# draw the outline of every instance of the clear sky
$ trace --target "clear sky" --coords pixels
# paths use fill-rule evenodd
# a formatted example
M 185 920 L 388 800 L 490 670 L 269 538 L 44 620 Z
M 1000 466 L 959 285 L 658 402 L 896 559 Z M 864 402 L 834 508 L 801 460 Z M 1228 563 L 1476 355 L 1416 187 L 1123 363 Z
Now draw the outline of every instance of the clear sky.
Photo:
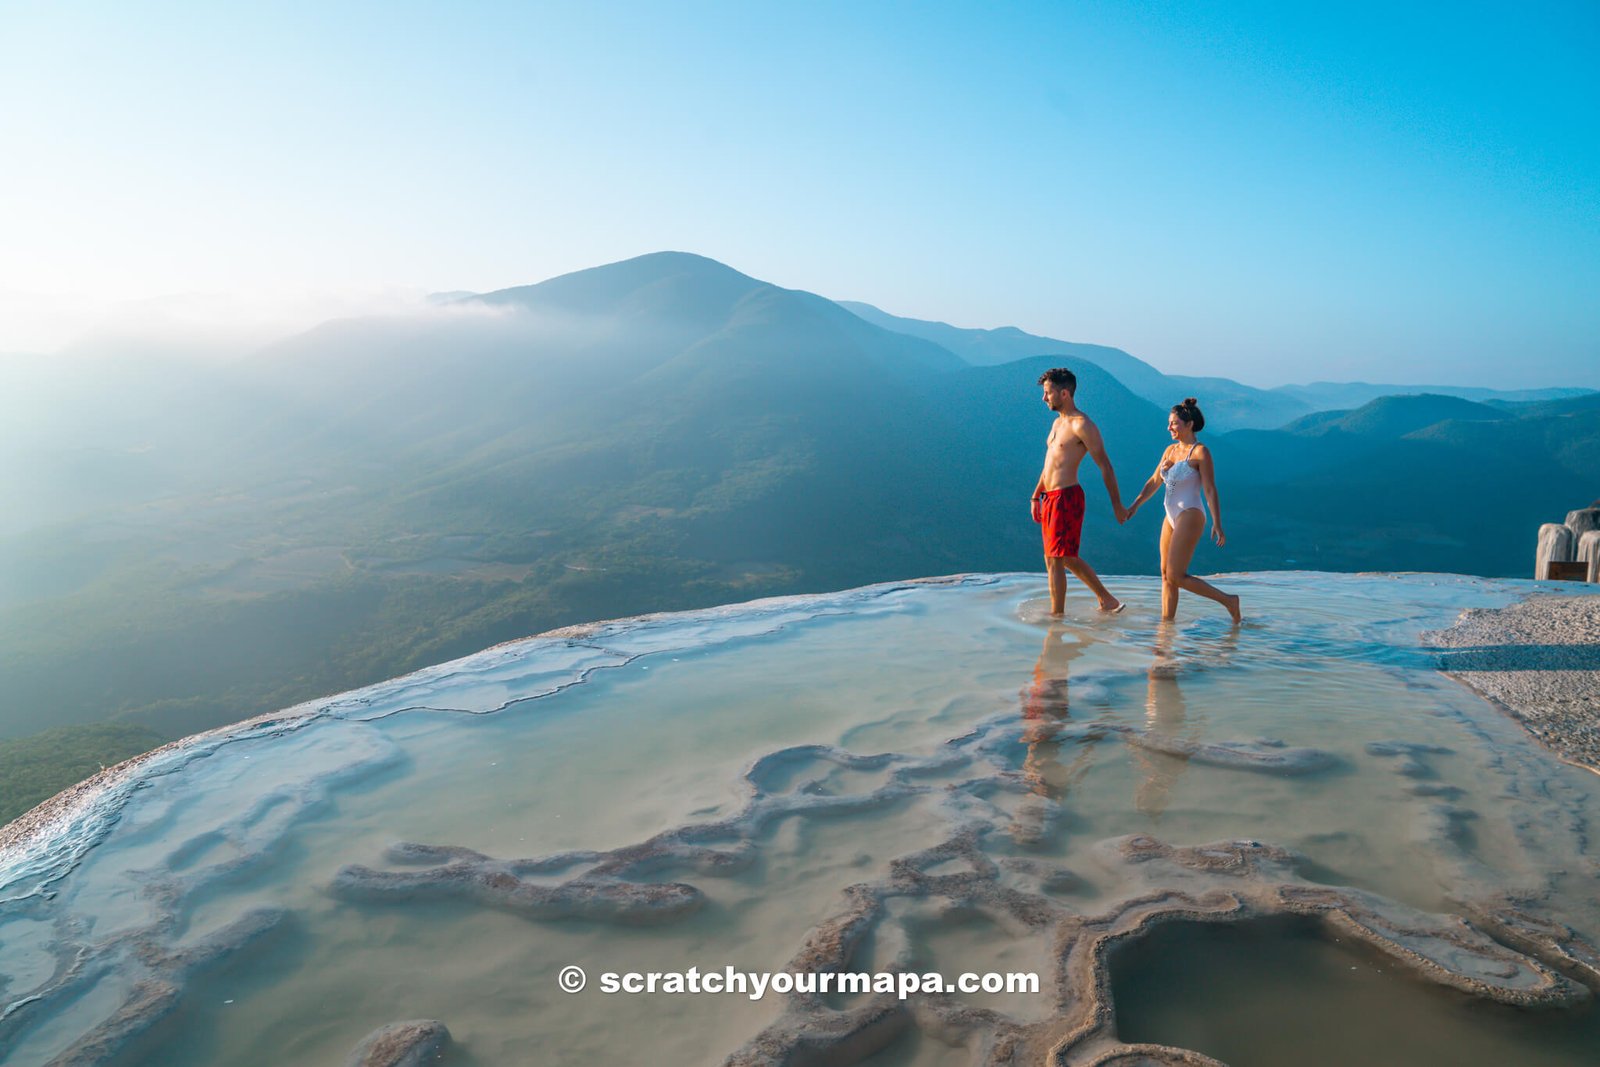
M 1117 345 L 1169 372 L 1232 376 L 1259 386 L 1318 379 L 1521 386 L 1600 383 L 1600 4 L 1508 3 L 851 3 L 18 3 L 0 3 L 0 351 L 19 347 L 29 306 L 192 293 L 364 292 L 389 286 L 491 290 L 665 248 L 698 252 L 775 283 L 965 326 L 1015 325 L 1061 338 Z

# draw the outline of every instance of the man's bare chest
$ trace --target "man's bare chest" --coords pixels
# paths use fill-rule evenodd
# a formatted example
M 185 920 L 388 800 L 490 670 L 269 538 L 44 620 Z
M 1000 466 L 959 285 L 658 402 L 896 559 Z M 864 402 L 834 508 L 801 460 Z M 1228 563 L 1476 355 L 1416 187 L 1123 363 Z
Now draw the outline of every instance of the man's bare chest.
M 1047 454 L 1053 457 L 1069 458 L 1081 455 L 1085 450 L 1083 442 L 1069 426 L 1058 425 L 1052 429 L 1047 439 Z

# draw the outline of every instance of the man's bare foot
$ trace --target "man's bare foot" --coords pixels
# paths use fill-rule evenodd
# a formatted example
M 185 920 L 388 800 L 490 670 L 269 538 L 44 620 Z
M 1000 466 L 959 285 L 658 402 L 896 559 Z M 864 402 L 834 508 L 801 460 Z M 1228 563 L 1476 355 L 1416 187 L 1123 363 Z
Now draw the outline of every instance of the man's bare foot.
M 1226 605 L 1232 617 L 1232 621 L 1236 624 L 1242 622 L 1241 603 L 1239 595 L 1229 595 L 1226 601 Z
M 1098 610 L 1102 613 L 1107 614 L 1117 614 L 1124 610 L 1126 603 L 1119 600 L 1112 602 L 1110 606 L 1103 602 L 1099 606 Z

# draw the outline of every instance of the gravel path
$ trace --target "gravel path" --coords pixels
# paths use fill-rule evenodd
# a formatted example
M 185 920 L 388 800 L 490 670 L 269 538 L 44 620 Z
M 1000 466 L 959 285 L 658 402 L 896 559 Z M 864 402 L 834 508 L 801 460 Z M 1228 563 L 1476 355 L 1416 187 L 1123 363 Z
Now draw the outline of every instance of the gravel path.
M 1600 596 L 1596 595 L 1538 595 L 1503 609 L 1474 609 L 1466 611 L 1452 628 L 1423 634 L 1424 641 L 1440 649 L 1440 668 L 1507 711 L 1539 741 L 1570 762 L 1600 773 Z

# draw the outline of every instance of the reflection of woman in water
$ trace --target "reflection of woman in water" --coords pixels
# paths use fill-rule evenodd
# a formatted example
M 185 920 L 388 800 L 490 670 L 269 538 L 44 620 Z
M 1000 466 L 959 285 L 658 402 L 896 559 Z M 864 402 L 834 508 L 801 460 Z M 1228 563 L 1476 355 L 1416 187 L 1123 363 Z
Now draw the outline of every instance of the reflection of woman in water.
M 1162 585 L 1162 619 L 1174 619 L 1181 588 L 1221 603 L 1237 623 L 1241 619 L 1240 597 L 1223 592 L 1187 571 L 1205 527 L 1206 513 L 1202 495 L 1211 512 L 1213 541 L 1220 547 L 1226 540 L 1221 521 L 1212 454 L 1194 436 L 1204 427 L 1204 418 L 1193 396 L 1172 407 L 1167 428 L 1175 443 L 1166 448 L 1156 469 L 1128 510 L 1129 517 L 1164 484 L 1166 516 L 1160 539 Z
M 1187 718 L 1187 707 L 1178 682 L 1181 665 L 1174 654 L 1172 632 L 1164 624 L 1157 636 L 1156 657 L 1147 671 L 1146 716 L 1146 737 L 1165 742 L 1178 740 Z M 1130 753 L 1140 775 L 1135 788 L 1135 806 L 1143 815 L 1158 816 L 1165 810 L 1172 786 L 1187 767 L 1187 758 L 1131 744 Z

